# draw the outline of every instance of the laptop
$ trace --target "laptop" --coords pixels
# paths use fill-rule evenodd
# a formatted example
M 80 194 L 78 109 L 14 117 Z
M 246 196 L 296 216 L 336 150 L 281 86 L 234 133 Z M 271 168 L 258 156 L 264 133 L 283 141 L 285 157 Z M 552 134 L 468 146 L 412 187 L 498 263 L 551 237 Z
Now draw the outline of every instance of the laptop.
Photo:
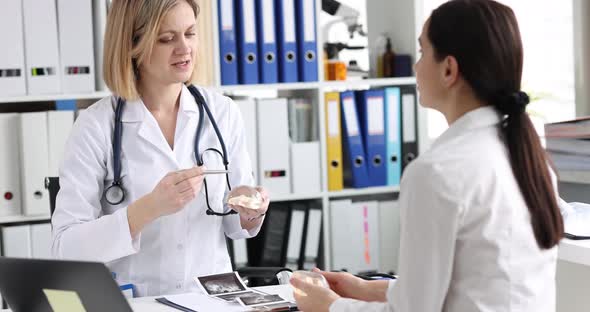
M 50 312 L 73 311 L 100 312 L 108 311 L 115 312 L 132 312 L 131 308 L 106 266 L 102 263 L 53 260 L 47 260 L 12 258 L 0 257 L 0 293 L 13 312 Z

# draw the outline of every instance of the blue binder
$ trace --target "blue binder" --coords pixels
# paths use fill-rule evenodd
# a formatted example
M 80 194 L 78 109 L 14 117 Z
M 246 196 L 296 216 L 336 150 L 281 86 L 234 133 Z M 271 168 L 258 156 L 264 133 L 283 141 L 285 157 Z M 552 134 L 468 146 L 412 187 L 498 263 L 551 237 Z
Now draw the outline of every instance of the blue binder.
M 361 132 L 360 131 L 358 116 L 355 101 L 355 96 L 353 91 L 341 92 L 342 129 L 343 133 L 343 178 L 345 186 L 349 187 L 360 188 L 369 186 L 369 178 L 367 170 L 365 151 Z
M 235 16 L 234 9 L 233 0 L 218 0 L 219 38 L 221 81 L 221 85 L 231 85 L 238 84 L 237 46 L 236 45 L 236 31 L 234 17 Z
M 318 62 L 316 36 L 316 25 L 315 4 L 315 0 L 299 0 L 297 3 L 297 28 L 298 56 L 299 80 L 304 82 L 313 81 L 318 81 Z
M 278 83 L 278 72 L 277 51 L 275 25 L 275 9 L 274 0 L 258 0 L 256 3 L 257 14 L 258 18 L 257 21 L 258 49 L 259 55 L 258 59 L 259 69 L 259 77 L 261 83 Z
M 385 89 L 385 125 L 386 147 L 386 157 L 387 185 L 394 186 L 398 186 L 400 183 L 402 166 L 401 147 L 401 131 L 400 108 L 401 104 L 400 89 L 396 87 L 390 87 Z
M 276 12 L 277 38 L 277 42 L 279 73 L 279 82 L 298 82 L 297 50 L 295 12 L 295 7 L 294 0 L 276 0 Z
M 384 104 L 384 91 L 381 89 L 373 89 L 375 90 L 356 91 L 356 103 L 358 114 L 360 127 L 367 158 L 367 169 L 369 177 L 369 186 L 381 186 L 386 185 L 387 181 L 386 162 L 385 125 Z
M 240 84 L 255 84 L 259 83 L 258 61 L 258 53 L 256 29 L 256 10 L 254 0 L 236 0 L 238 33 L 238 71 Z

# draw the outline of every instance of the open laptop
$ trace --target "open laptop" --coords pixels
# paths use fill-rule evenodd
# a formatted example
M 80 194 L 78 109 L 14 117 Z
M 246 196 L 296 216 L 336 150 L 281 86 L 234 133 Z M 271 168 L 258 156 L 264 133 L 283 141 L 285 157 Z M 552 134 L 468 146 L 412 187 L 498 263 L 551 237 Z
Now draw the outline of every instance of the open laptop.
M 93 262 L 84 262 L 11 258 L 0 257 L 0 289 L 1 295 L 13 312 L 52 312 L 71 311 L 102 312 L 106 311 L 117 312 L 132 312 L 130 306 L 107 268 L 103 263 Z

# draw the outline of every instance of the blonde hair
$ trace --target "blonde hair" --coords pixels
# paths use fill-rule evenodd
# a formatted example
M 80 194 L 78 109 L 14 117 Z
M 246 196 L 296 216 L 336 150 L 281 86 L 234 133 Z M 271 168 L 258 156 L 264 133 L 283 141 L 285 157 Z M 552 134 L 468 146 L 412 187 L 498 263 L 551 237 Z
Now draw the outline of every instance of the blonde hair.
M 105 82 L 111 92 L 128 100 L 133 100 L 139 98 L 137 87 L 138 76 L 137 71 L 137 65 L 142 63 L 146 59 L 150 57 L 163 17 L 176 5 L 181 1 L 185 1 L 192 7 L 196 19 L 199 13 L 199 7 L 196 0 L 113 0 L 108 14 L 104 42 L 103 61 L 103 74 Z M 188 82 L 192 81 L 195 74 L 196 66 Z

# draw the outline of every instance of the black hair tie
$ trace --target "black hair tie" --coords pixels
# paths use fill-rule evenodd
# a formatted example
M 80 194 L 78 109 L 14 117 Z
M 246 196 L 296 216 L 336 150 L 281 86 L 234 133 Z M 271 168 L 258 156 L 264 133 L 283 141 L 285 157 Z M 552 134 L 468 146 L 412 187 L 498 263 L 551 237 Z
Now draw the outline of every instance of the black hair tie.
M 526 111 L 526 107 L 530 101 L 529 96 L 525 92 L 521 91 L 517 91 L 507 95 L 502 96 L 497 99 L 496 106 L 500 112 L 509 116 L 513 116 L 522 114 Z

